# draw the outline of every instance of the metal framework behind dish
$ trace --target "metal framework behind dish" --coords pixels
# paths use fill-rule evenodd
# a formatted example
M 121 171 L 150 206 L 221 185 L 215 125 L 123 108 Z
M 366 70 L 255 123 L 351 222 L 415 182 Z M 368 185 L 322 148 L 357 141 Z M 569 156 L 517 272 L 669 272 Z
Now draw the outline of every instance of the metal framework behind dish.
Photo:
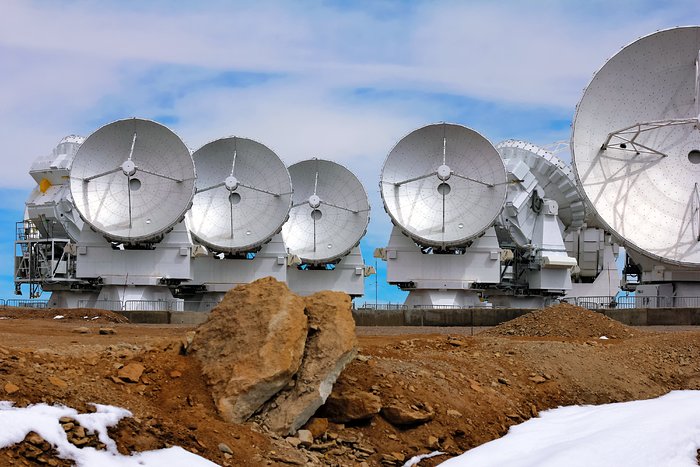
M 588 204 L 594 209 L 603 225 L 621 239 L 625 245 L 649 257 L 665 263 L 694 267 L 700 266 L 700 128 L 698 117 L 700 110 L 700 76 L 699 71 L 700 27 L 683 27 L 658 32 L 642 38 L 624 48 L 607 62 L 593 78 L 577 107 L 572 134 L 572 158 L 577 179 Z
M 293 202 L 288 221 L 283 227 L 282 233 L 285 243 L 291 254 L 298 256 L 303 263 L 316 265 L 332 263 L 345 256 L 357 245 L 367 229 L 370 208 L 366 191 L 361 183 L 353 173 L 341 165 L 327 160 L 313 159 L 296 163 L 289 167 L 289 171 L 294 189 Z
M 586 215 L 585 207 L 577 187 L 574 174 L 570 166 L 547 150 L 525 141 L 511 139 L 498 143 L 495 147 L 504 159 L 517 159 L 525 162 L 545 193 L 545 197 L 556 201 L 558 205 L 558 216 L 567 231 L 577 230 L 584 224 Z
M 158 241 L 178 222 L 183 218 L 194 196 L 195 170 L 189 150 L 177 135 L 164 126 L 152 121 L 134 118 L 117 121 L 104 126 L 93 133 L 81 145 L 74 158 L 70 174 L 70 188 L 74 203 L 84 221 L 110 240 L 129 243 L 152 242 Z
M 191 208 L 187 215 L 188 226 L 194 237 L 203 244 L 217 252 L 239 254 L 256 251 L 280 231 L 289 214 L 292 197 L 292 189 L 290 177 L 286 167 L 274 152 L 262 144 L 247 138 L 229 137 L 210 142 L 196 151 L 193 156 L 197 169 L 196 194 Z
M 466 246 L 493 224 L 505 202 L 507 178 L 503 162 L 497 151 L 483 136 L 471 129 L 456 124 L 440 123 L 426 126 L 414 131 L 400 140 L 387 157 L 381 173 L 380 189 L 385 209 L 395 224 L 421 246 L 443 249 Z

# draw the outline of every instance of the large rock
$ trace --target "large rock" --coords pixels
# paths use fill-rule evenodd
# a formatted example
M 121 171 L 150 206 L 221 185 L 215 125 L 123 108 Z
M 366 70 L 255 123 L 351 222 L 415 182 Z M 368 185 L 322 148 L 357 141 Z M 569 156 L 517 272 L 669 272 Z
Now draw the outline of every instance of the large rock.
M 198 328 L 190 348 L 202 365 L 202 372 L 211 388 L 218 410 L 226 420 L 236 423 L 244 422 L 269 399 L 287 385 L 298 371 L 302 360 L 307 333 L 307 320 L 304 310 L 304 300 L 290 291 L 286 284 L 269 277 L 230 290 L 219 305 L 212 311 L 208 320 Z
M 282 435 L 293 434 L 322 406 L 332 391 L 333 385 L 344 368 L 355 357 L 357 342 L 350 298 L 346 293 L 327 291 L 323 291 L 305 298 L 306 312 L 309 322 L 309 330 L 302 364 L 293 387 L 283 390 L 273 400 L 263 418 L 267 426 L 272 430 Z

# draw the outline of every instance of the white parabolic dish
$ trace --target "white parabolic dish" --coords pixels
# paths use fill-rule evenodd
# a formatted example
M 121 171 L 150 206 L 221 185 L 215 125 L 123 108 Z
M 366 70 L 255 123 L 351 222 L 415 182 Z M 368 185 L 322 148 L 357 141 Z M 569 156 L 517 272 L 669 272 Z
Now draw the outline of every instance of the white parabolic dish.
M 380 186 L 385 209 L 394 223 L 416 242 L 425 247 L 447 248 L 464 246 L 493 225 L 505 202 L 507 177 L 504 164 L 499 154 L 489 141 L 474 130 L 456 124 L 440 123 L 426 126 L 414 131 L 400 140 L 388 155 L 382 170 Z
M 198 241 L 217 252 L 237 254 L 255 251 L 280 231 L 283 223 L 287 220 L 291 204 L 292 189 L 289 173 L 283 163 L 273 151 L 262 144 L 250 139 L 235 137 L 227 137 L 208 143 L 193 154 L 197 170 L 196 194 L 191 208 L 187 215 L 188 228 Z
M 326 160 L 313 159 L 296 163 L 289 167 L 289 171 L 294 189 L 293 203 L 289 218 L 282 231 L 285 244 L 291 253 L 298 256 L 304 263 L 315 264 L 330 263 L 346 255 L 357 245 L 367 229 L 370 208 L 366 191 L 355 175 L 342 165 Z
M 645 255 L 663 262 L 694 267 L 700 266 L 700 131 L 697 119 L 700 107 L 699 92 L 698 52 L 700 48 L 700 27 L 683 27 L 658 32 L 642 38 L 624 48 L 609 60 L 591 81 L 577 107 L 572 134 L 572 159 L 577 178 L 587 201 L 594 209 L 604 226 L 618 236 L 625 245 Z
M 104 126 L 93 133 L 82 143 L 73 160 L 70 175 L 70 188 L 74 203 L 84 221 L 110 240 L 131 243 L 157 241 L 178 222 L 182 220 L 193 198 L 195 181 L 195 169 L 189 150 L 177 135 L 167 128 L 153 121 L 133 118 L 117 121 Z

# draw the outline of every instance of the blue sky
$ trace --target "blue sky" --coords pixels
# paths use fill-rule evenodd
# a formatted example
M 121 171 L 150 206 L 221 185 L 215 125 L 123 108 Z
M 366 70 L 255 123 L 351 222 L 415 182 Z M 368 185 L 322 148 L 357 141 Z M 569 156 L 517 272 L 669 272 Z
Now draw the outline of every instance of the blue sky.
M 378 178 L 385 155 L 400 138 L 416 128 L 437 121 L 451 121 L 474 128 L 495 143 L 507 138 L 520 138 L 542 145 L 569 139 L 569 127 L 577 101 L 594 72 L 624 45 L 655 30 L 699 22 L 700 4 L 696 1 L 498 1 L 393 1 L 183 2 L 3 0 L 0 20 L 0 136 L 3 142 L 0 194 L 5 202 L 0 208 L 0 297 L 12 298 L 12 267 L 14 223 L 22 218 L 23 202 L 34 184 L 27 171 L 34 158 L 47 154 L 64 135 L 75 133 L 86 136 L 106 122 L 132 116 L 152 118 L 173 128 L 193 150 L 224 135 L 250 136 L 274 149 L 287 165 L 311 157 L 324 157 L 344 164 L 359 176 L 370 196 L 372 221 L 361 247 L 369 262 L 374 248 L 385 245 L 391 228 L 378 192 Z M 397 301 L 403 296 L 379 277 L 379 299 Z M 374 276 L 368 280 L 368 300 L 374 298 Z

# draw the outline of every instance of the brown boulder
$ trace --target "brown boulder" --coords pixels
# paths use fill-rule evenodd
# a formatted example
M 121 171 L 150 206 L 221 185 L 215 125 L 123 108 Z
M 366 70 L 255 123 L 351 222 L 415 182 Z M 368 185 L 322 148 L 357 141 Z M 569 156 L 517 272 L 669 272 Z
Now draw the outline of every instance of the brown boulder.
M 238 286 L 228 292 L 220 304 L 212 310 L 208 320 L 198 328 L 190 349 L 202 364 L 202 372 L 211 388 L 215 402 L 220 413 L 228 421 L 238 423 L 245 421 L 269 399 L 289 383 L 301 364 L 307 333 L 307 319 L 304 313 L 304 301 L 289 290 L 287 285 L 272 278 L 267 277 L 248 284 Z
M 145 369 L 143 365 L 139 363 L 133 362 L 121 368 L 118 372 L 118 376 L 121 380 L 134 383 L 138 383 Z
M 327 432 L 329 426 L 329 422 L 327 418 L 322 418 L 314 417 L 309 420 L 304 426 L 303 428 L 311 432 L 314 438 L 315 439 L 320 437 Z
M 304 298 L 309 328 L 303 359 L 293 387 L 281 391 L 272 401 L 264 417 L 266 425 L 274 431 L 283 435 L 293 434 L 322 406 L 332 391 L 333 385 L 344 368 L 355 357 L 357 341 L 350 297 L 345 293 L 329 291 L 323 291 Z
M 381 411 L 382 405 L 380 397 L 371 393 L 351 389 L 347 389 L 337 394 L 335 393 L 331 394 L 327 400 L 323 408 L 323 414 L 335 423 L 346 423 L 370 419 Z
M 434 418 L 434 410 L 427 408 L 417 410 L 412 408 L 394 404 L 381 408 L 381 415 L 393 425 L 401 426 L 422 424 L 431 420 Z

